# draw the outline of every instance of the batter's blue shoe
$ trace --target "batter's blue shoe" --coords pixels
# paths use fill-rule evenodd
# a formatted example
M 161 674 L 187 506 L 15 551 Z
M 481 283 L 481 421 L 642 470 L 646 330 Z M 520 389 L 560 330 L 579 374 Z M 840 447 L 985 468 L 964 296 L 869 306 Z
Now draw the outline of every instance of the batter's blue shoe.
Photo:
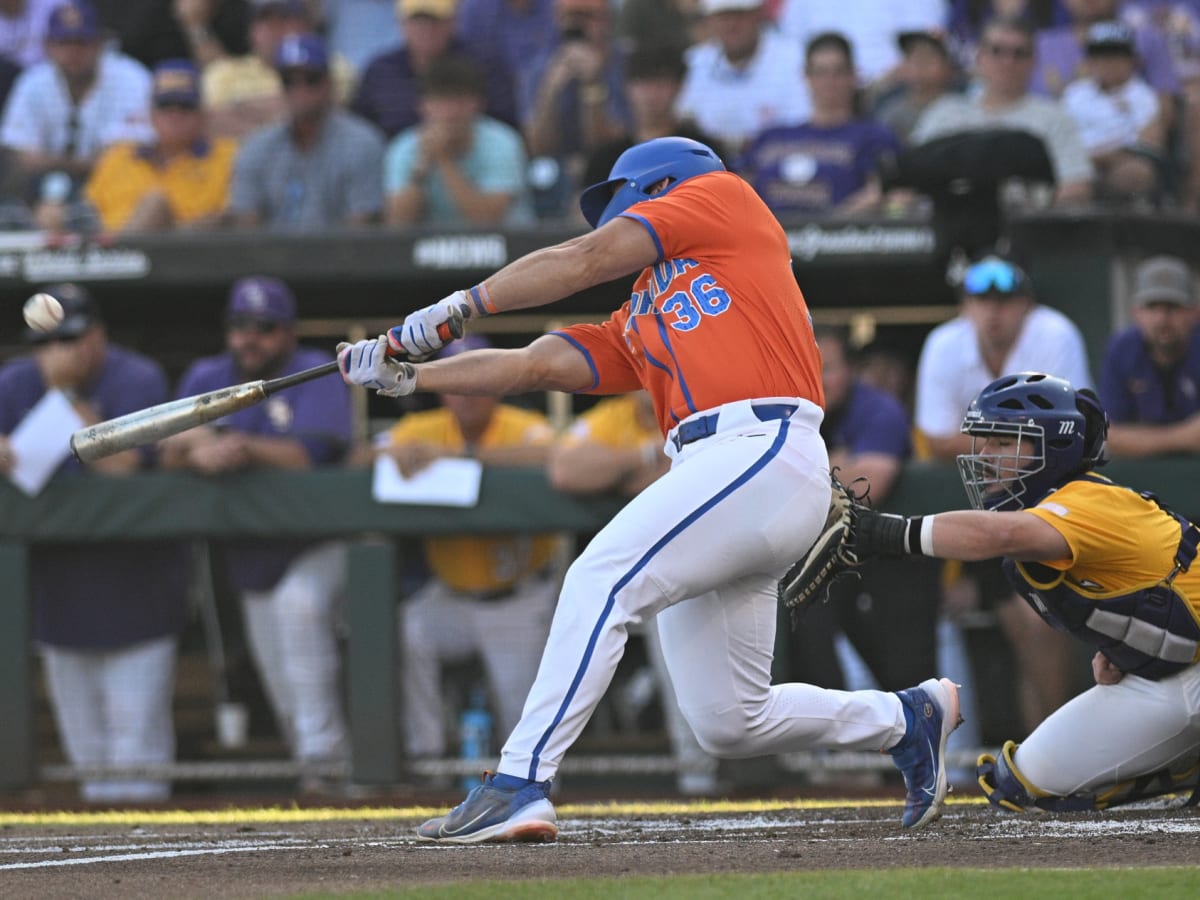
M 446 815 L 428 820 L 416 829 L 419 839 L 447 843 L 514 842 L 549 842 L 555 840 L 558 832 L 554 808 L 548 798 L 551 782 L 525 782 L 519 785 L 512 784 L 522 780 L 485 771 L 482 783 L 471 790 L 464 801 Z
M 947 738 L 961 722 L 957 685 L 947 678 L 926 680 L 916 687 L 896 692 L 904 707 L 908 729 L 899 743 L 889 751 L 903 776 L 907 792 L 901 825 L 906 828 L 920 827 L 940 817 L 942 804 L 948 789 L 944 760 Z

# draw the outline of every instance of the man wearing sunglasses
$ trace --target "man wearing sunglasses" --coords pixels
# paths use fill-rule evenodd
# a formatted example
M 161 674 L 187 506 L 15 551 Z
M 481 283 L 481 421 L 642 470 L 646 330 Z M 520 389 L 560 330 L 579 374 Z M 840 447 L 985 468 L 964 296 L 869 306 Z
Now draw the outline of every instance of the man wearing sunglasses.
M 33 636 L 40 653 L 59 737 L 67 759 L 76 767 L 162 765 L 175 760 L 172 702 L 178 636 L 186 623 L 188 569 L 186 547 L 174 542 L 94 542 L 35 544 L 31 550 L 29 587 Z M 91 424 L 168 400 L 167 376 L 156 362 L 110 342 L 96 301 L 86 289 L 74 283 L 43 288 L 61 303 L 65 317 L 51 332 L 28 332 L 33 353 L 13 359 L 0 370 L 0 474 L 10 476 L 21 461 L 8 436 L 37 407 L 41 415 L 63 416 L 62 426 Z M 145 777 L 114 780 L 82 780 L 79 791 L 84 802 L 101 804 L 158 802 L 168 798 L 170 783 Z M 60 489 L 71 490 L 85 471 L 117 476 L 153 467 L 154 453 L 143 447 L 85 464 L 68 456 L 51 477 Z
M 339 660 L 335 630 L 335 603 L 344 577 L 345 545 L 338 541 L 238 540 L 220 548 L 230 581 L 240 594 L 250 649 L 282 733 L 298 762 L 317 764 L 346 760 L 348 738 L 339 691 Z M 206 426 L 186 432 L 163 444 L 163 467 L 193 471 L 216 478 L 243 471 L 310 469 L 339 462 L 350 441 L 351 419 L 348 390 L 335 379 L 316 379 Z M 177 395 L 189 396 L 243 382 L 292 374 L 328 360 L 327 353 L 297 346 L 295 300 L 288 286 L 276 278 L 253 276 L 239 280 L 232 288 L 226 311 L 226 353 L 196 361 L 182 377 Z M 306 776 L 300 787 L 318 789 L 326 786 L 318 778 Z
M 1056 101 L 1031 94 L 1029 87 L 1034 65 L 1034 34 L 1030 25 L 1022 19 L 1000 17 L 992 20 L 983 29 L 976 58 L 976 75 L 983 90 L 965 95 L 946 95 L 927 108 L 914 127 L 911 140 L 914 147 L 948 135 L 997 129 L 1008 129 L 1028 132 L 1041 139 L 1052 164 L 1056 185 L 1056 203 L 1086 202 L 1091 194 L 1092 166 L 1075 122 Z
M 378 220 L 383 204 L 382 174 L 384 147 L 383 137 L 373 125 L 337 106 L 331 77 L 330 60 L 323 40 L 314 34 L 285 37 L 276 56 L 276 67 L 283 82 L 287 112 L 283 120 L 254 132 L 242 145 L 237 156 L 229 206 L 230 218 L 235 225 L 283 230 L 318 230 L 341 226 L 361 226 Z
M 970 452 L 971 438 L 960 431 L 963 414 L 978 391 L 1005 372 L 1050 372 L 1084 389 L 1092 386 L 1084 341 L 1077 327 L 1059 311 L 1037 304 L 1029 278 L 1019 266 L 999 256 L 988 256 L 968 267 L 960 283 L 960 315 L 932 330 L 924 343 L 918 365 L 914 422 L 934 459 L 952 464 L 960 454 Z M 1018 601 L 994 563 L 986 562 L 968 568 L 969 581 L 958 583 L 948 603 L 993 609 L 1018 659 L 1017 673 L 1025 728 L 1030 729 L 1072 695 L 1071 644 L 1044 625 L 1028 605 Z

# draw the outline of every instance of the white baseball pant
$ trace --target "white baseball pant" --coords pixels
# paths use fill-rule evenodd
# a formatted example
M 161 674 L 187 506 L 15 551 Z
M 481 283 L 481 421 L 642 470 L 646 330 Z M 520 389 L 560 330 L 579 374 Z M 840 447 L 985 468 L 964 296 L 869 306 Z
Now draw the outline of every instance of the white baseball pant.
M 1020 772 L 1030 783 L 1046 793 L 1063 796 L 1109 786 L 1134 777 L 1157 771 L 1184 757 L 1200 753 L 1200 663 L 1158 682 L 1128 675 L 1115 685 L 1097 685 L 1077 696 L 1047 717 L 1017 749 L 1014 759 Z
M 250 649 L 266 693 L 295 759 L 302 761 L 344 760 L 349 756 L 349 742 L 343 707 L 339 676 L 340 662 L 336 631 L 337 607 L 345 582 L 347 545 L 339 541 L 316 545 L 295 559 L 277 584 L 268 591 L 243 591 L 243 612 Z
M 172 708 L 177 638 L 173 635 L 111 650 L 81 650 L 42 644 L 40 650 L 57 727 L 68 759 L 76 767 L 169 764 L 175 759 L 175 735 Z M 82 780 L 80 787 L 82 799 L 91 803 L 131 803 L 161 801 L 170 797 L 170 781 L 140 779 Z
M 770 685 L 776 624 L 778 579 L 815 540 L 824 522 L 830 496 L 828 458 L 818 429 L 823 415 L 815 405 L 799 398 L 768 398 L 727 404 L 684 420 L 717 413 L 716 433 L 678 448 L 668 439 L 671 470 L 632 500 L 595 538 L 568 571 L 539 669 L 519 723 L 503 748 L 500 772 L 541 781 L 554 776 L 563 755 L 577 738 L 609 684 L 623 651 L 629 627 L 657 614 L 661 644 L 680 707 L 705 752 L 721 757 L 747 757 L 819 747 L 882 750 L 900 741 L 906 726 L 898 696 L 878 691 L 842 692 L 801 684 Z M 762 421 L 755 406 L 794 404 L 790 418 Z

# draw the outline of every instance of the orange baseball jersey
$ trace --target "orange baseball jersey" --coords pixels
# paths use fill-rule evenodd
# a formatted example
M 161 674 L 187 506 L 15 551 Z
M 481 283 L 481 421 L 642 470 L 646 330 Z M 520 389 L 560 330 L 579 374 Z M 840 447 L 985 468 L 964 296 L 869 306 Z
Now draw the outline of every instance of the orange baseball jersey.
M 663 434 L 689 415 L 730 402 L 763 397 L 802 397 L 824 407 L 820 360 L 806 303 L 793 275 L 786 233 L 749 184 L 730 172 L 718 171 L 689 178 L 668 193 L 636 203 L 621 215 L 643 224 L 659 249 L 659 261 L 638 276 L 629 300 L 602 325 L 574 325 L 555 332 L 586 355 L 595 380 L 585 393 L 624 393 L 644 387 L 651 394 Z
M 425 556 L 432 571 L 453 590 L 468 592 L 490 591 L 510 587 L 522 578 L 547 566 L 552 561 L 556 538 L 552 535 L 518 535 L 482 536 L 431 537 L 424 541 Z M 448 409 L 438 409 L 408 414 L 378 440 L 383 446 L 423 442 L 461 453 L 466 444 L 457 421 Z M 546 444 L 553 440 L 553 432 L 544 416 L 536 412 L 499 403 L 479 443 L 480 448 L 494 448 Z

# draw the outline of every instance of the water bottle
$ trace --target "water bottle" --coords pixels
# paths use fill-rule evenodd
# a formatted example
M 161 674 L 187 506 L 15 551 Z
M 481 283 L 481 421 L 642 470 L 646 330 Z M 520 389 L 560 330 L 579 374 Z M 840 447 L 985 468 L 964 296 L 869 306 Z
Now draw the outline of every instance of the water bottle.
M 470 706 L 462 711 L 460 719 L 461 759 L 466 760 L 478 760 L 490 756 L 492 718 L 488 709 L 485 691 L 480 687 L 471 692 Z M 478 783 L 478 775 L 465 775 L 463 781 L 464 789 L 469 790 Z

